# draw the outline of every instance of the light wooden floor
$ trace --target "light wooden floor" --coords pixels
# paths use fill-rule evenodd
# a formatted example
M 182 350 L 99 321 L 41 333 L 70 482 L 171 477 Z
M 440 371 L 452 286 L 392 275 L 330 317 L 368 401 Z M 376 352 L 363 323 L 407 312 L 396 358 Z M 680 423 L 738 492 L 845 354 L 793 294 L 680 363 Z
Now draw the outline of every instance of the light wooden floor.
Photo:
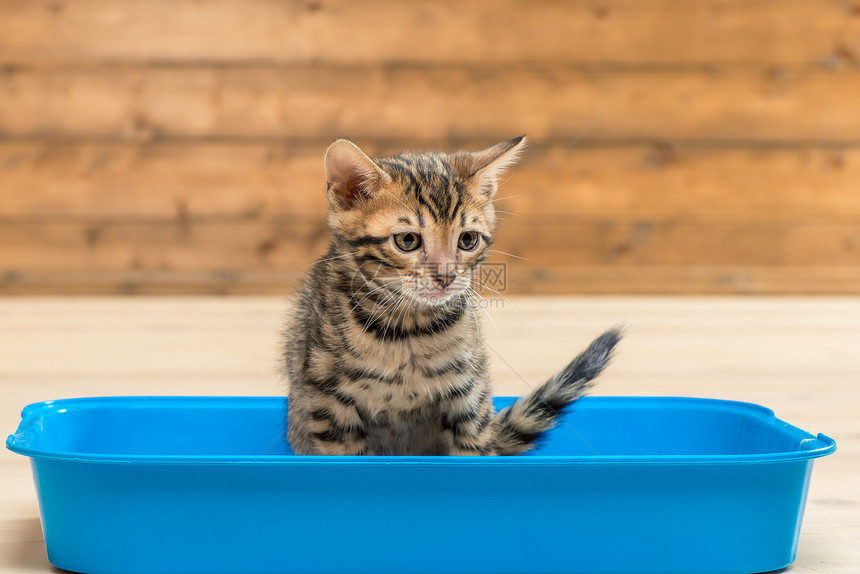
M 540 382 L 606 327 L 620 322 L 629 326 L 616 361 L 604 377 L 595 395 L 680 395 L 724 398 L 761 403 L 775 410 L 778 416 L 809 431 L 826 433 L 838 441 L 839 452 L 816 463 L 794 572 L 816 571 L 820 574 L 860 573 L 860 298 L 516 298 L 489 312 L 497 326 L 486 325 L 498 394 L 520 394 Z M 53 299 L 0 299 L 0 430 L 14 431 L 21 407 L 31 402 L 73 396 L 151 394 L 273 395 L 284 392 L 276 373 L 279 322 L 286 306 L 283 299 L 261 298 Z M 34 491 L 27 459 L 3 450 L 0 465 L 0 574 L 54 571 L 46 560 Z

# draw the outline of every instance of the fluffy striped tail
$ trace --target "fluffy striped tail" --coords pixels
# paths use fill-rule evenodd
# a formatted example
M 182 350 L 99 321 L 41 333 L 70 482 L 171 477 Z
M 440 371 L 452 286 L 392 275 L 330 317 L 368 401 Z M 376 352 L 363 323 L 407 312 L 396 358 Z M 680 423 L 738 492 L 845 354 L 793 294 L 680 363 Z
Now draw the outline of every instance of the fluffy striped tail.
M 492 455 L 518 455 L 534 447 L 541 434 L 555 426 L 560 412 L 582 395 L 592 386 L 592 382 L 604 369 L 611 359 L 614 348 L 621 338 L 621 329 L 615 328 L 601 335 L 563 369 L 530 394 L 517 400 L 514 404 L 498 413 L 491 422 L 492 442 Z

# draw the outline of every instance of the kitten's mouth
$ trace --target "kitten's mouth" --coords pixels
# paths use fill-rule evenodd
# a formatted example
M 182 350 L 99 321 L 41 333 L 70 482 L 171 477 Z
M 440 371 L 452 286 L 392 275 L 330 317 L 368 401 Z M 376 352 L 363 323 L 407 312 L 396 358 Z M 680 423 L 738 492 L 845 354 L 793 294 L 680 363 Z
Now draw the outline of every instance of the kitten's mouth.
M 426 297 L 432 302 L 435 301 L 440 301 L 449 298 L 452 294 L 450 291 L 444 288 L 438 288 L 430 290 L 426 293 Z
M 416 292 L 416 297 L 420 303 L 427 305 L 433 306 L 445 304 L 455 296 L 459 294 L 460 290 L 456 289 L 435 287 L 430 289 L 423 289 Z
M 405 290 L 416 306 L 424 306 L 431 307 L 444 305 L 450 303 L 452 299 L 463 294 L 464 289 L 460 281 L 451 282 L 443 287 L 438 281 L 430 281 L 420 277 L 412 276 L 404 284 Z

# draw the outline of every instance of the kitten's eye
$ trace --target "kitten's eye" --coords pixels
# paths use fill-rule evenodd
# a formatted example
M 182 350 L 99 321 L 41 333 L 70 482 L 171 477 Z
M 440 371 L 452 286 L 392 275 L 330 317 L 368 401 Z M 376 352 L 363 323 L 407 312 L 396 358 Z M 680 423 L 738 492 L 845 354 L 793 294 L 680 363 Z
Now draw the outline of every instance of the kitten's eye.
M 476 247 L 478 243 L 479 237 L 477 233 L 472 231 L 466 231 L 461 234 L 458 243 L 458 247 L 463 250 L 468 251 L 472 250 Z
M 397 247 L 405 252 L 413 251 L 421 246 L 421 237 L 419 234 L 412 232 L 405 232 L 405 233 L 394 234 L 394 240 Z

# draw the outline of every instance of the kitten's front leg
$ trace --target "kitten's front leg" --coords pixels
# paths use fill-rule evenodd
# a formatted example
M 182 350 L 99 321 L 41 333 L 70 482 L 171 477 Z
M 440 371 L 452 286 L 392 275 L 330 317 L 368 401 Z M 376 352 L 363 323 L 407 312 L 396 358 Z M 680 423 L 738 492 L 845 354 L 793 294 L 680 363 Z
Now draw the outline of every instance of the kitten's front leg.
M 367 431 L 365 423 L 353 401 L 346 401 L 336 393 L 332 395 L 324 395 L 317 397 L 307 412 L 307 423 L 310 431 L 308 438 L 311 445 L 310 452 L 304 454 L 331 455 L 362 455 L 367 454 Z
M 366 455 L 366 441 L 362 440 L 360 441 L 354 441 L 344 442 L 334 441 L 330 442 L 326 441 L 317 441 L 315 454 L 320 455 L 353 456 Z
M 448 445 L 449 455 L 462 456 L 486 455 L 491 454 L 491 442 L 490 423 L 493 415 L 492 402 L 488 391 L 476 391 L 472 395 L 456 398 L 443 405 L 442 420 L 442 425 Z

